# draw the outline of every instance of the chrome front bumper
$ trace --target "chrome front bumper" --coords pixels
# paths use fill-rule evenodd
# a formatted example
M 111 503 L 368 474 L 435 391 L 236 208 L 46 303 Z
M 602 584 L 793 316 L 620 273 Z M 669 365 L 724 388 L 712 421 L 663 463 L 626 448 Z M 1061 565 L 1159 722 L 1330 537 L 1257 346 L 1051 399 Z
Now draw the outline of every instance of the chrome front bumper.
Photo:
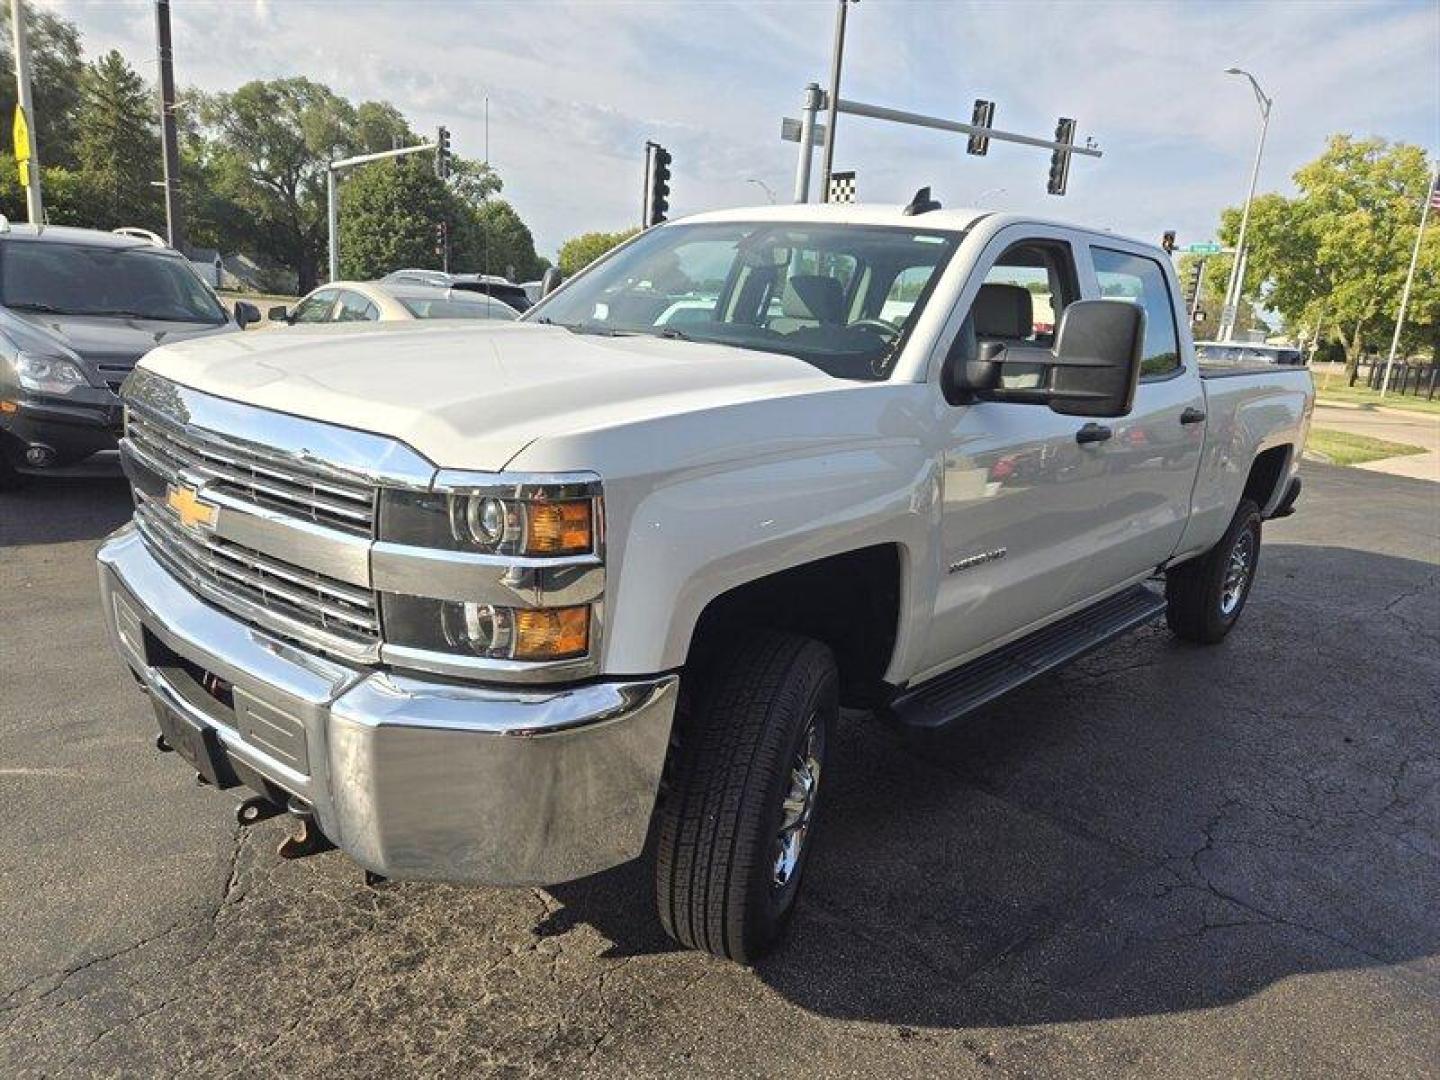
M 156 563 L 132 525 L 108 537 L 98 554 L 103 610 L 114 644 L 161 710 L 169 710 L 216 734 L 227 755 L 274 786 L 309 803 L 324 834 L 362 866 L 388 877 L 510 885 L 559 883 L 594 873 L 638 856 L 644 843 L 668 746 L 678 677 L 592 684 L 568 689 L 475 687 L 338 664 L 259 631 L 199 600 Z M 177 657 L 231 684 L 234 707 L 210 696 L 170 661 Z

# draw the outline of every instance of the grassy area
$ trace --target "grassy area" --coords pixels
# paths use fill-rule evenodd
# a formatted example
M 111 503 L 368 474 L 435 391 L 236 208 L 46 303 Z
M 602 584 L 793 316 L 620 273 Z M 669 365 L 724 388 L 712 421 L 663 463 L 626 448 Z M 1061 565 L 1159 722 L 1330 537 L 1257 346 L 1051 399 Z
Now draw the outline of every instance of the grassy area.
M 1425 448 L 1332 429 L 1312 428 L 1306 444 L 1306 452 L 1318 455 L 1337 465 L 1353 465 L 1387 458 L 1425 453 Z
M 1440 415 L 1440 390 L 1434 401 L 1428 401 L 1423 397 L 1401 396 L 1392 391 L 1382 399 L 1377 391 L 1369 389 L 1362 382 L 1353 387 L 1346 386 L 1343 372 L 1338 371 L 1330 378 L 1328 388 L 1325 375 L 1319 373 L 1315 377 L 1318 403 L 1348 404 L 1374 407 L 1380 405 L 1385 407 L 1431 415 Z

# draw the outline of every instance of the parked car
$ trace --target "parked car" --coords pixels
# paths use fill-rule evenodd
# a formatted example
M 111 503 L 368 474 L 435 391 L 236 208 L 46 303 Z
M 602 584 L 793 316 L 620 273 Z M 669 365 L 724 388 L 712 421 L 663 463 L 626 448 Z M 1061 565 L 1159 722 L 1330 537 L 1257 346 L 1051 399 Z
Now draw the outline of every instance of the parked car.
M 1281 346 L 1259 343 L 1200 341 L 1195 344 L 1197 354 L 1205 363 L 1250 365 L 1257 364 L 1274 364 L 1288 366 L 1306 366 L 1304 354 L 1300 349 L 1292 346 Z
M 261 318 L 255 306 L 238 301 L 233 318 L 184 257 L 151 234 L 130 230 L 114 233 L 76 228 L 12 224 L 0 215 L 0 487 L 15 483 L 26 473 L 41 473 L 74 464 L 99 452 L 116 450 L 122 416 L 117 390 L 140 356 L 158 344 L 233 331 Z
M 411 321 L 417 319 L 469 319 L 514 320 L 520 313 L 501 300 L 485 295 L 429 285 L 404 282 L 354 282 L 340 281 L 321 286 L 299 301 L 293 308 L 281 306 L 271 308 L 267 317 L 273 322 L 295 325 L 323 323 Z
M 1162 614 L 1179 638 L 1213 644 L 1235 627 L 1256 575 L 1263 520 L 1291 512 L 1314 396 L 1309 371 L 1206 369 L 1197 362 L 1170 259 L 1160 249 L 1105 232 L 991 212 L 829 205 L 711 212 L 649 230 L 552 293 L 518 322 L 306 341 L 284 335 L 171 345 L 149 354 L 127 389 L 125 456 L 138 509 L 99 550 L 104 612 L 123 659 L 153 701 L 162 741 L 216 788 L 249 788 L 242 824 L 290 809 L 301 821 L 289 855 L 334 843 L 373 875 L 511 885 L 552 884 L 637 858 L 654 837 L 653 889 L 660 922 L 679 943 L 748 962 L 776 942 L 793 910 L 823 811 L 828 762 L 842 703 L 918 729 L 954 724 L 1006 691 Z M 676 302 L 722 281 L 710 318 L 672 325 Z M 395 364 L 396 339 L 407 339 L 415 363 Z M 912 307 L 879 317 L 902 289 Z M 1034 317 L 1039 290 L 1057 325 Z
M 453 274 L 442 271 L 409 268 L 391 272 L 381 280 L 388 283 L 420 284 L 463 291 L 480 293 L 492 296 L 503 301 L 520 312 L 527 310 L 534 302 L 529 289 L 524 285 L 516 284 L 501 276 L 470 273 Z

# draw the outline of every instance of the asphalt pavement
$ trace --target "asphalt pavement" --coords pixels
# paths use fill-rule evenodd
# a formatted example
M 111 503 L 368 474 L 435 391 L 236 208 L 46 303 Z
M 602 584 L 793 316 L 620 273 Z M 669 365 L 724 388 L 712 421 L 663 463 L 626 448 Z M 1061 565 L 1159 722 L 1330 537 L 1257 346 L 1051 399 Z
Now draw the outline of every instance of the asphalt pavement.
M 103 638 L 92 558 L 98 539 L 127 516 L 127 495 L 118 483 L 79 480 L 0 497 L 0 1075 L 649 1076 L 1427 1076 L 1440 1069 L 1440 487 L 1420 481 L 1311 465 L 1297 516 L 1267 525 L 1259 577 L 1241 626 L 1218 648 L 1184 646 L 1151 627 L 1022 690 L 947 734 L 910 738 L 863 717 L 847 718 L 837 744 L 805 900 L 788 945 L 753 971 L 673 948 L 655 927 L 643 863 L 546 891 L 364 883 L 359 869 L 338 853 L 282 863 L 278 820 L 240 831 L 229 796 L 198 788 L 174 756 L 154 753 L 151 713 Z

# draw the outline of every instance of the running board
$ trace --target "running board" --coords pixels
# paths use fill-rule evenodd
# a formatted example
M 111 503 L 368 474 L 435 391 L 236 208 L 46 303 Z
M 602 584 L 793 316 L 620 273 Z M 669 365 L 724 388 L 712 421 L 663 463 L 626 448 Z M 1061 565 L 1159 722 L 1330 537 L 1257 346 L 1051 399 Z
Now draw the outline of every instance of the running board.
M 1166 611 L 1166 599 L 1144 585 L 1138 585 L 1104 600 L 900 694 L 889 703 L 888 710 L 893 718 L 906 726 L 930 729 L 941 728 L 1033 679 L 1079 657 L 1129 631 L 1154 620 Z

